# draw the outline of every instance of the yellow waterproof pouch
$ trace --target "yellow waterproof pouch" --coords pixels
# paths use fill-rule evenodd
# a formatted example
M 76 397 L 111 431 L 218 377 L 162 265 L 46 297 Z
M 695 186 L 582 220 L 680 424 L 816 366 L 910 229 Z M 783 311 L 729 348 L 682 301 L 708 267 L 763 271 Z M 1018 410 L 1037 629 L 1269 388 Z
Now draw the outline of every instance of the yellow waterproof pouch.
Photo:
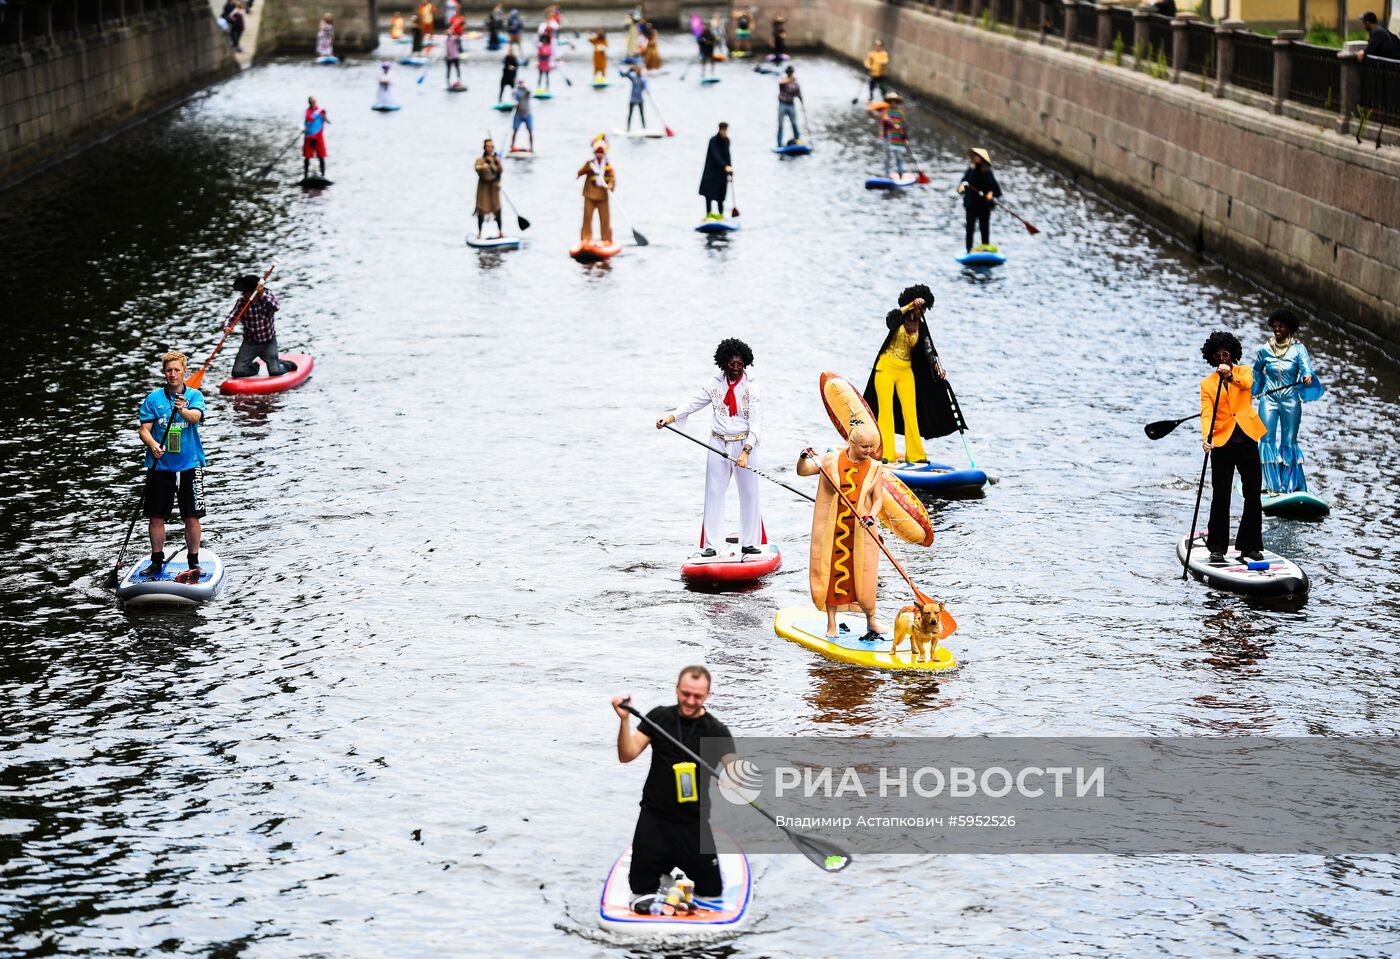
M 677 803 L 698 802 L 698 790 L 696 780 L 696 764 L 692 762 L 682 762 L 672 765 L 676 781 Z

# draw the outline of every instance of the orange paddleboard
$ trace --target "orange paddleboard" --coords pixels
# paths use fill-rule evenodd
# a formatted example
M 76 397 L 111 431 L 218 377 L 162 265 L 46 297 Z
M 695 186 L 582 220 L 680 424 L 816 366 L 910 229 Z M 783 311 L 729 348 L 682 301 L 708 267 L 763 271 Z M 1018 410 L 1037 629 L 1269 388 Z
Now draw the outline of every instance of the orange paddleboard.
M 620 252 L 621 246 L 615 242 L 607 244 L 599 242 L 592 243 L 581 243 L 570 250 L 570 256 L 581 263 L 593 263 L 608 259 Z

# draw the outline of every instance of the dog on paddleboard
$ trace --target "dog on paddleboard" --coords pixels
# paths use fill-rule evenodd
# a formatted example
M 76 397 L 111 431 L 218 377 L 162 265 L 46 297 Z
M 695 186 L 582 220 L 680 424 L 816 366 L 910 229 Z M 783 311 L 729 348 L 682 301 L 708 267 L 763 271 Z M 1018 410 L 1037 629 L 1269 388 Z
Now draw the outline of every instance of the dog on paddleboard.
M 890 650 L 893 655 L 907 639 L 910 644 L 911 652 L 915 653 L 915 663 L 934 661 L 936 648 L 943 635 L 943 626 L 941 620 L 944 604 L 940 601 L 932 601 L 924 604 L 904 606 L 898 613 L 895 619 L 892 644 Z

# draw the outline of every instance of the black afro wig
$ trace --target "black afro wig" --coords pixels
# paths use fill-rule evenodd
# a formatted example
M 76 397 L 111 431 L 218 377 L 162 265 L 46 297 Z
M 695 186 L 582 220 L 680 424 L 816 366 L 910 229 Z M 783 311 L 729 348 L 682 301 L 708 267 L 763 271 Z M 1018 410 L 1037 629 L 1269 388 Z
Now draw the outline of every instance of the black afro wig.
M 754 365 L 753 353 L 746 343 L 736 338 L 726 338 L 719 343 L 714 354 L 714 361 L 721 370 L 725 369 L 727 363 L 731 356 L 738 355 L 743 361 L 746 367 Z
M 1201 350 L 1202 356 L 1209 365 L 1216 365 L 1215 354 L 1223 349 L 1228 349 L 1233 363 L 1238 363 L 1242 355 L 1242 345 L 1236 336 L 1226 331 L 1216 331 L 1211 334 L 1205 342 Z
M 1297 333 L 1300 323 L 1299 317 L 1290 310 L 1285 308 L 1273 311 L 1268 318 L 1268 323 L 1270 327 L 1275 323 L 1282 323 L 1288 328 L 1290 336 Z
M 927 285 L 922 284 L 909 287 L 902 291 L 898 300 L 899 306 L 904 307 L 916 300 L 922 298 L 925 302 L 925 308 L 931 308 L 934 302 L 934 296 Z

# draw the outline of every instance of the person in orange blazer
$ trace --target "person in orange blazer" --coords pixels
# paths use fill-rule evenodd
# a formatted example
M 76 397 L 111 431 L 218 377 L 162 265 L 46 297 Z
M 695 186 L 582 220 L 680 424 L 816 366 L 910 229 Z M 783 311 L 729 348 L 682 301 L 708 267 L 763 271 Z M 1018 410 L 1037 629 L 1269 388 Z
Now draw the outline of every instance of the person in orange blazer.
M 1258 442 L 1267 432 L 1252 403 L 1253 370 L 1239 364 L 1243 346 L 1233 334 L 1219 330 L 1210 335 L 1202 348 L 1203 358 L 1216 369 L 1200 383 L 1203 447 L 1210 455 L 1212 471 L 1212 495 L 1207 536 L 1209 562 L 1222 562 L 1229 543 L 1230 504 L 1233 475 L 1238 471 L 1243 491 L 1243 512 L 1235 541 L 1236 547 L 1244 560 L 1263 560 L 1261 499 L 1262 475 Z

